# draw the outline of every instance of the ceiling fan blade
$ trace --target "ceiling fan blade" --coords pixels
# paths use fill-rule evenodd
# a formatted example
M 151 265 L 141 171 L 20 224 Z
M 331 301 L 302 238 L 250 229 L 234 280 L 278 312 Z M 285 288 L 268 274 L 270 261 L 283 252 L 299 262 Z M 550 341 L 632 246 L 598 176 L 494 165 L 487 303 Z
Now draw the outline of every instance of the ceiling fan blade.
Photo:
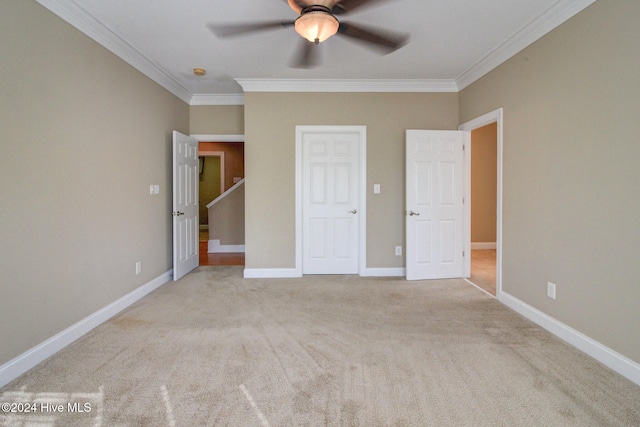
M 300 14 L 302 10 L 306 8 L 311 6 L 315 6 L 319 5 L 324 6 L 330 9 L 337 3 L 337 0 L 283 0 L 284 2 L 289 4 L 289 5 L 296 13 Z
M 300 10 L 310 5 L 308 1 L 304 0 L 294 0 L 288 1 L 290 0 L 284 0 L 287 2 L 291 4 L 292 3 L 300 9 Z
M 291 63 L 291 68 L 313 68 L 319 65 L 320 61 L 319 54 L 320 45 L 317 45 L 302 38 L 300 47 L 296 53 Z
M 378 3 L 384 2 L 386 0 L 338 0 L 332 9 L 332 13 L 336 15 L 344 14 L 358 8 L 362 9 L 366 7 L 373 6 Z
M 372 47 L 378 48 L 386 54 L 393 52 L 408 43 L 409 35 L 364 26 L 348 23 L 343 21 L 339 23 L 338 34 L 348 37 L 355 41 L 363 42 Z
M 249 23 L 229 24 L 208 24 L 209 29 L 217 36 L 222 38 L 227 37 L 240 36 L 257 32 L 270 30 L 280 28 L 285 28 L 294 25 L 295 21 L 291 20 L 285 21 L 273 21 Z

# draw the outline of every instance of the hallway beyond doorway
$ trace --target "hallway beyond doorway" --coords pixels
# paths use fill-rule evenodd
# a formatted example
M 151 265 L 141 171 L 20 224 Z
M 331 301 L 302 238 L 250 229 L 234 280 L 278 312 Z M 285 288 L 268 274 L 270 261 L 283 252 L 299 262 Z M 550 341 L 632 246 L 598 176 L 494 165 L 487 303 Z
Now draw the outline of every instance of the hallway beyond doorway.
M 208 229 L 201 229 L 199 236 L 199 266 L 224 266 L 245 265 L 245 253 L 208 253 Z
M 490 294 L 496 297 L 496 249 L 486 249 L 481 250 L 471 250 L 471 276 L 469 280 L 476 285 Z
M 204 241 L 199 241 L 199 266 L 224 266 L 245 265 L 245 253 L 208 253 L 208 242 Z

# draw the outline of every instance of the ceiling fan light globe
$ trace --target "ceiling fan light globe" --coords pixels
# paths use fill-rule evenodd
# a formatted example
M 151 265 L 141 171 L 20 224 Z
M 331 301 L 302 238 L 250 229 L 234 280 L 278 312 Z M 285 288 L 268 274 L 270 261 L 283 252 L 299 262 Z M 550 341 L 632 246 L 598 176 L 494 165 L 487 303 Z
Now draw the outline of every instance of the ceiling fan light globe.
M 334 35 L 338 31 L 339 23 L 337 19 L 332 14 L 320 11 L 315 11 L 304 13 L 295 21 L 295 31 L 304 38 L 311 42 L 318 43 L 322 42 Z

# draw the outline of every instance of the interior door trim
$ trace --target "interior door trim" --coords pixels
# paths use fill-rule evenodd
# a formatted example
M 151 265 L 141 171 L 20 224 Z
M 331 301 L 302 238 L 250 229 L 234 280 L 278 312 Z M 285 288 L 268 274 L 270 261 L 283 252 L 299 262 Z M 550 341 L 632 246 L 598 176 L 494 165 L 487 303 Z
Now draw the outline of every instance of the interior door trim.
M 295 220 L 295 275 L 301 278 L 303 269 L 303 216 L 302 208 L 303 200 L 302 194 L 303 188 L 303 152 L 302 147 L 304 133 L 328 132 L 335 133 L 359 133 L 359 204 L 358 217 L 359 223 L 358 275 L 362 276 L 366 275 L 366 195 L 367 191 L 366 178 L 366 126 L 331 126 L 297 125 L 295 141 Z

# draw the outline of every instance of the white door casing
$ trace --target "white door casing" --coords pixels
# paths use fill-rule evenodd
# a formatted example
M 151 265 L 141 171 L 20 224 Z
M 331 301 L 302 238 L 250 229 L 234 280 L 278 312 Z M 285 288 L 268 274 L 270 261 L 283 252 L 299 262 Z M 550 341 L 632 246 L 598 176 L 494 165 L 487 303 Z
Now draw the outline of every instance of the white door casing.
M 173 208 L 172 214 L 173 220 L 173 279 L 177 280 L 196 268 L 199 262 L 198 245 L 198 141 L 184 134 L 173 131 L 173 200 L 172 204 Z
M 296 205 L 298 226 L 297 250 L 301 253 L 296 262 L 301 274 L 360 274 L 364 269 L 364 229 L 365 211 L 364 184 L 365 128 L 361 126 L 297 126 L 296 131 L 298 184 Z
M 464 191 L 464 155 L 463 146 L 468 136 L 468 132 L 452 131 L 406 130 L 406 280 L 453 278 L 465 277 L 465 242 Z

